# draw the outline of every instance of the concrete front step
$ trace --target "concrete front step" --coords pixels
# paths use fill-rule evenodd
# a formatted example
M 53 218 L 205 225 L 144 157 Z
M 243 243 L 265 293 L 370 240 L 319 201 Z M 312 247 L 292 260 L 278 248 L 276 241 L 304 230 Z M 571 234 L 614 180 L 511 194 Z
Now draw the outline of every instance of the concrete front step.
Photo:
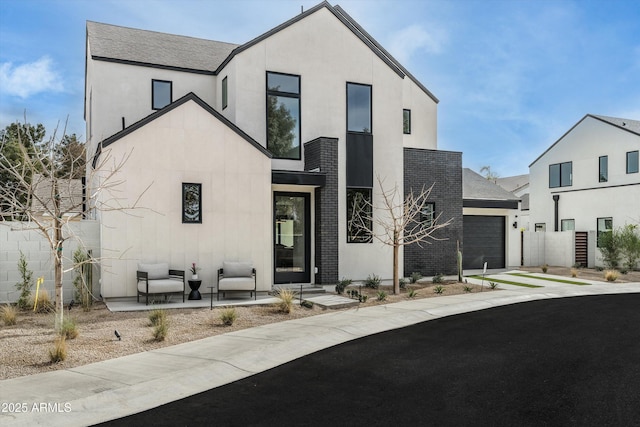
M 275 292 L 279 289 L 290 289 L 295 292 L 299 297 L 300 293 L 303 297 L 306 296 L 323 294 L 327 293 L 323 286 L 317 286 L 309 284 L 278 284 L 273 286 L 273 291 Z

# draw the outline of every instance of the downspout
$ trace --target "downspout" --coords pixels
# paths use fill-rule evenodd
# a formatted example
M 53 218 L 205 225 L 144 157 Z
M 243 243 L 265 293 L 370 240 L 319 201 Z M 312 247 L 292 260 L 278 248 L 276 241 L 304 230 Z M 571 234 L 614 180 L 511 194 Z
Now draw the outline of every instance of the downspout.
M 560 195 L 553 195 L 554 207 L 554 231 L 559 231 L 559 201 Z

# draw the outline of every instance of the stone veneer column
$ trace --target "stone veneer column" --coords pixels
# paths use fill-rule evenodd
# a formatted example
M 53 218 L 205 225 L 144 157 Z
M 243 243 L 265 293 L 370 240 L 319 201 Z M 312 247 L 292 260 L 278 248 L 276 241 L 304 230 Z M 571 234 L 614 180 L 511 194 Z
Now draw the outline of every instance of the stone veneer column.
M 432 276 L 436 274 L 457 274 L 456 240 L 459 240 L 462 247 L 463 235 L 462 161 L 462 153 L 456 152 L 410 148 L 404 148 L 404 192 L 405 196 L 411 191 L 420 192 L 423 185 L 428 188 L 435 183 L 428 201 L 435 202 L 435 215 L 442 213 L 440 218 L 443 223 L 453 217 L 453 223 L 447 227 L 436 232 L 435 237 L 448 239 L 440 241 L 431 241 L 421 247 L 415 244 L 404 247 L 404 276 L 408 276 L 413 272 L 419 272 L 425 276 Z
M 316 188 L 315 193 L 315 222 L 314 226 L 315 236 L 315 264 L 318 269 L 315 279 L 315 284 L 332 284 L 337 283 L 338 277 L 338 138 L 321 137 L 304 144 L 305 171 L 318 170 L 326 175 L 326 183 L 324 187 Z

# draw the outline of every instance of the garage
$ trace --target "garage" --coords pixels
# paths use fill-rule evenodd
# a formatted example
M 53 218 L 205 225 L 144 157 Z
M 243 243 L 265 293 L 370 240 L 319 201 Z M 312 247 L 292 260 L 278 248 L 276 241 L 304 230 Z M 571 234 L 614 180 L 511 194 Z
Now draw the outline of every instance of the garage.
M 464 215 L 463 220 L 463 269 L 482 269 L 485 261 L 490 269 L 505 268 L 505 216 L 488 216 Z

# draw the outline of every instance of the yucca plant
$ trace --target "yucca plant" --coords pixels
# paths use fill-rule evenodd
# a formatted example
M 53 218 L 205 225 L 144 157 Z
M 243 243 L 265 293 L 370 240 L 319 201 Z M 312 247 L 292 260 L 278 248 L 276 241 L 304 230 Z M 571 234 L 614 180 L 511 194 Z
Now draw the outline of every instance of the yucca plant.
M 467 293 L 472 292 L 472 287 L 468 285 L 464 285 L 463 290 Z
M 437 294 L 441 294 L 445 291 L 444 286 L 440 285 L 438 285 L 434 287 L 434 292 Z
M 377 292 L 377 300 L 380 301 L 385 301 L 387 297 L 387 293 L 385 291 L 381 290 Z
M 413 298 L 417 296 L 417 291 L 414 289 L 410 289 L 407 295 L 407 298 Z

